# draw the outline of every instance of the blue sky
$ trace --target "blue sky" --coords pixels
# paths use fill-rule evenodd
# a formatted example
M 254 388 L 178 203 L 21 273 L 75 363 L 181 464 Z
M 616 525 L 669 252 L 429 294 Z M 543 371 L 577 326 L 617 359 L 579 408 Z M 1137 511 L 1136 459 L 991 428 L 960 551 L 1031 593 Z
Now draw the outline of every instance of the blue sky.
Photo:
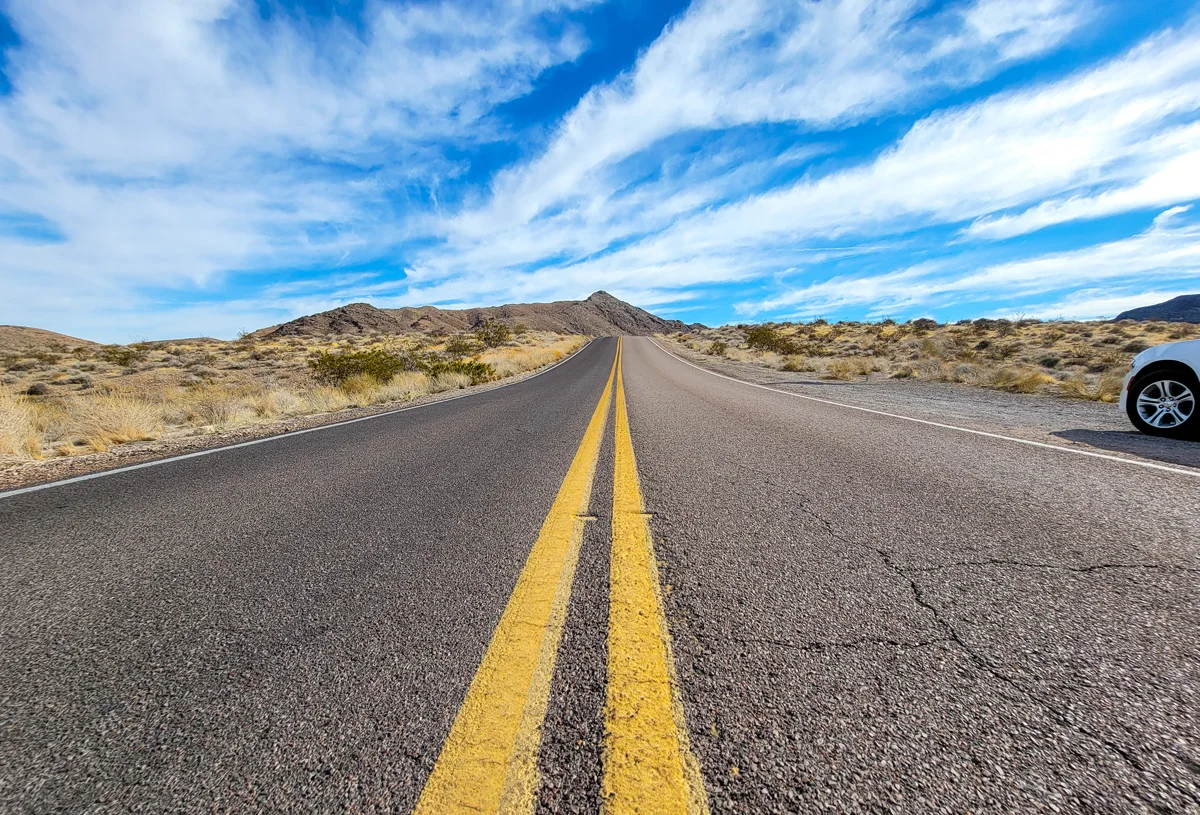
M 667 316 L 713 324 L 773 319 L 958 318 L 997 315 L 1098 318 L 1200 287 L 1200 8 L 1196 3 L 1051 0 L 716 2 L 386 2 L 382 0 L 0 0 L 0 323 L 26 324 L 105 341 L 237 333 L 346 303 L 459 306 L 580 298 L 600 288 Z

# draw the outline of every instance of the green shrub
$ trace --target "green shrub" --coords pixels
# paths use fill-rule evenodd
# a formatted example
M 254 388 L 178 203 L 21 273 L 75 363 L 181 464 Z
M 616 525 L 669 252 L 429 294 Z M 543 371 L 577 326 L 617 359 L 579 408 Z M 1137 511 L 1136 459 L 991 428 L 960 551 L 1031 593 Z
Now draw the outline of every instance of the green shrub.
M 109 345 L 99 348 L 99 356 L 108 362 L 125 367 L 129 367 L 139 362 L 145 361 L 148 356 L 148 349 L 134 345 L 130 346 Z
M 327 351 L 322 351 L 314 358 L 309 360 L 308 365 L 314 379 L 323 384 L 330 385 L 340 385 L 348 379 L 358 375 L 369 376 L 382 384 L 390 381 L 395 374 L 402 370 L 411 370 L 410 361 L 377 348 L 363 351 L 349 351 L 337 354 Z
M 452 359 L 459 359 L 476 354 L 481 350 L 479 344 L 472 339 L 462 335 L 455 335 L 447 340 L 444 346 L 444 353 Z
M 782 334 L 776 329 L 768 325 L 759 325 L 755 326 L 748 326 L 743 330 L 747 344 L 751 349 L 774 352 L 783 355 L 792 355 L 800 352 L 800 350 L 792 339 Z
M 496 348 L 511 339 L 513 332 L 507 325 L 497 320 L 488 319 L 475 327 L 473 332 L 477 342 L 485 348 Z
M 463 374 L 469 377 L 472 385 L 481 384 L 496 379 L 496 369 L 490 364 L 475 360 L 465 360 L 461 359 L 447 360 L 439 359 L 429 355 L 421 361 L 421 370 L 432 377 L 447 373 L 456 373 Z

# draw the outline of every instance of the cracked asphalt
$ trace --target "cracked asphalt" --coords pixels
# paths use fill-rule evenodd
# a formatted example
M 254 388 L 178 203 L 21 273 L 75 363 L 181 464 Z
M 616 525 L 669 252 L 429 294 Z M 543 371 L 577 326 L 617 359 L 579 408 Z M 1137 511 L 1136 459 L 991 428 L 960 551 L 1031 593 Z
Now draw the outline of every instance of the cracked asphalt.
M 633 440 L 655 542 L 687 726 L 714 813 L 889 812 L 1200 812 L 1200 484 L 1193 478 L 895 420 L 752 388 L 687 367 L 645 339 L 626 339 L 624 373 Z M 602 339 L 542 376 L 489 393 L 351 425 L 0 500 L 0 810 L 7 812 L 409 812 L 424 783 L 606 381 L 616 342 Z M 601 804 L 612 465 L 610 421 L 551 687 L 540 758 L 539 813 L 597 812 Z
M 646 340 L 626 341 L 626 381 L 634 439 L 662 571 L 687 715 L 715 812 L 1200 812 L 1200 490 L 1194 478 L 904 422 L 752 388 L 687 367 Z

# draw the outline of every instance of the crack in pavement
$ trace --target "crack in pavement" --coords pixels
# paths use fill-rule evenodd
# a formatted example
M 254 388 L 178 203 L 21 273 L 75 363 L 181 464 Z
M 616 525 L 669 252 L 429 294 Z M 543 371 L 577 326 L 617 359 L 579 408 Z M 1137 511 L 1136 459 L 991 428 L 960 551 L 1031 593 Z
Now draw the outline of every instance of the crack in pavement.
M 820 641 L 794 642 L 780 639 L 761 637 L 730 637 L 729 641 L 744 644 L 763 644 L 803 651 L 818 651 L 832 649 L 855 649 L 870 646 L 891 646 L 901 650 L 912 650 L 949 642 L 950 638 L 940 638 L 913 642 L 909 642 L 887 638 L 864 638 L 846 641 Z
M 893 567 L 908 572 L 934 572 L 956 567 L 981 566 L 995 566 L 1068 571 L 1078 573 L 1087 573 L 1112 569 L 1157 570 L 1181 573 L 1200 573 L 1200 568 L 1168 564 L 1122 563 L 1103 563 L 1084 566 L 1073 566 L 1062 564 L 1037 563 L 993 558 L 979 561 L 961 561 L 929 566 L 913 566 Z
M 845 545 L 863 548 L 874 553 L 885 567 L 908 585 L 915 604 L 927 612 L 947 637 L 929 642 L 946 642 L 961 651 L 968 659 L 989 676 L 1018 694 L 1016 701 L 1031 703 L 1041 708 L 1052 721 L 1108 749 L 1142 777 L 1147 774 L 1146 768 L 1135 754 L 1120 744 L 1073 720 L 1061 711 L 1057 705 L 1027 687 L 1017 678 L 1006 673 L 966 641 L 937 605 L 929 601 L 913 573 L 929 573 L 957 566 L 987 565 L 1064 570 L 1082 573 L 1113 569 L 1141 569 L 1196 573 L 1199 569 L 1178 566 L 1147 564 L 1099 564 L 1083 567 L 1060 566 L 1030 563 L 1014 560 L 992 559 L 980 562 L 958 562 L 932 567 L 905 567 L 894 562 L 892 552 L 884 548 L 845 537 L 837 532 L 832 521 L 813 511 L 808 505 L 807 496 L 792 486 L 772 481 L 766 473 L 749 466 L 738 464 L 740 468 L 755 473 L 765 485 L 788 492 L 796 498 L 799 511 L 822 526 L 831 539 Z M 1200 804 L 1200 792 L 1194 789 L 1176 788 L 1186 796 Z M 1159 805 L 1137 790 L 1140 798 L 1154 808 Z M 798 647 L 785 641 L 777 641 L 780 647 Z

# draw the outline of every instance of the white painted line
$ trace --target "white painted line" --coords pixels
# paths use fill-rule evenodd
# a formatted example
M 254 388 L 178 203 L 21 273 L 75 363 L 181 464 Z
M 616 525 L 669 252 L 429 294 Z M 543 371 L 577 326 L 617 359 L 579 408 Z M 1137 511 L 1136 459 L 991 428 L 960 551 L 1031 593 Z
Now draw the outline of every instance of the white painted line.
M 0 500 L 55 487 L 161 465 L 217 453 L 344 426 L 418 409 L 441 405 L 454 400 L 490 393 L 508 387 L 522 384 L 550 371 L 573 359 L 594 342 L 595 337 L 569 355 L 532 375 L 514 382 L 509 382 L 487 390 L 461 394 L 419 405 L 415 405 L 356 418 L 278 434 L 236 443 L 102 471 L 7 491 L 0 493 Z
M 940 428 L 980 436 L 1082 456 L 1113 461 L 1135 466 L 1199 478 L 1200 471 L 1192 470 L 1112 455 L 1076 449 L 1048 443 L 1024 439 L 937 422 L 839 402 L 784 390 L 727 376 L 695 364 L 681 357 L 664 347 L 654 338 L 650 338 L 652 343 L 664 353 L 682 363 L 708 374 L 733 382 L 801 399 Z

